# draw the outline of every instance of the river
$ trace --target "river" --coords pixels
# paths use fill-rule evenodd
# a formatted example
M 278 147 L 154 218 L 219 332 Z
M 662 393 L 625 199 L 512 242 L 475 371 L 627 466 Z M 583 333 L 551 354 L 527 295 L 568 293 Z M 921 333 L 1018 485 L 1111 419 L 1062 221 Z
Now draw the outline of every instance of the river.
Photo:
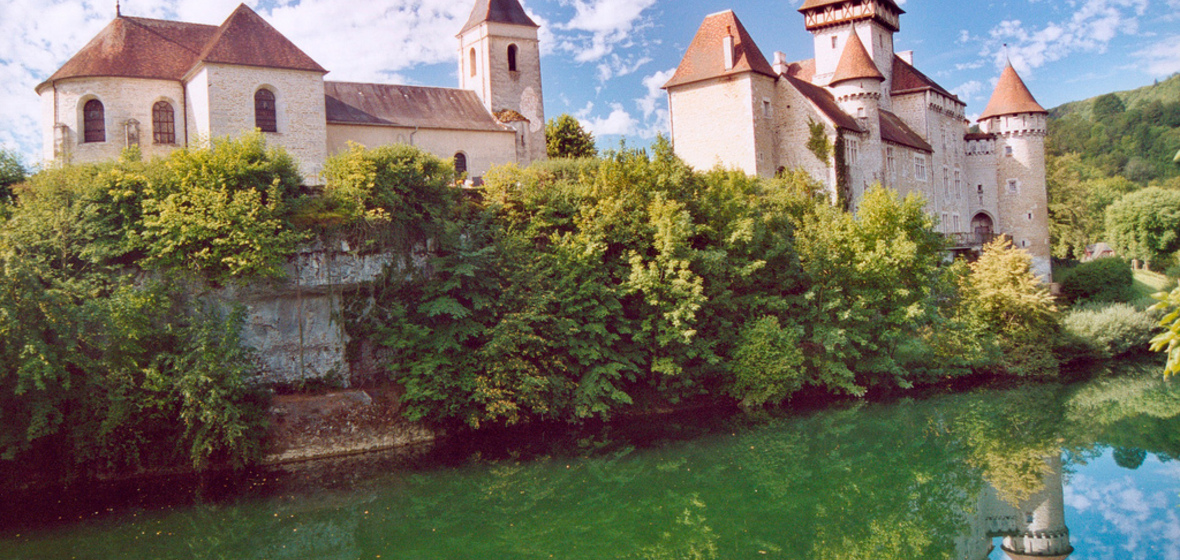
M 1180 385 L 1160 378 L 1158 365 L 1131 367 L 1129 374 L 1067 385 L 1036 384 L 882 403 L 860 403 L 806 412 L 728 416 L 692 413 L 581 428 L 516 430 L 401 452 L 299 464 L 218 478 L 165 480 L 12 496 L 0 505 L 0 558 L 432 559 L 714 559 L 763 558 L 867 560 L 1049 558 L 1094 559 L 1180 559 L 1180 395 Z

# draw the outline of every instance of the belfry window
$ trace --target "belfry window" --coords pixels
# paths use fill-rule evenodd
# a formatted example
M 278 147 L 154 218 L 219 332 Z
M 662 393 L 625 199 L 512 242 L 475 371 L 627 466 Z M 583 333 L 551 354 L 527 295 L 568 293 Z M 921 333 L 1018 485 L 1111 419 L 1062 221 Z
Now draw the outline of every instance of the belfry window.
M 518 70 L 517 65 L 517 47 L 514 43 L 508 46 L 507 52 L 508 70 L 514 72 Z
M 254 98 L 255 104 L 255 127 L 264 132 L 277 132 L 276 102 L 274 93 L 266 89 L 260 89 L 256 91 Z
M 477 61 L 476 56 L 476 52 L 474 48 L 469 50 L 469 75 L 472 77 L 476 76 L 476 63 Z
M 153 142 L 157 144 L 175 144 L 175 120 L 174 111 L 170 103 L 163 101 L 155 103 L 152 110 L 153 138 Z
M 105 115 L 103 103 L 96 99 L 91 99 L 85 103 L 83 110 L 83 116 L 84 142 L 105 142 Z

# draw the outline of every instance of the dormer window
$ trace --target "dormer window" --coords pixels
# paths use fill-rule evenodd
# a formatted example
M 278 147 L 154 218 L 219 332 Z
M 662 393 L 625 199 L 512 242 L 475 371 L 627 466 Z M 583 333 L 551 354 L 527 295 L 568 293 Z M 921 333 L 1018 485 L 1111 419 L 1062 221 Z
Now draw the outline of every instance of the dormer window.
M 256 91 L 254 98 L 255 102 L 255 127 L 264 132 L 277 132 L 276 102 L 274 93 L 267 89 L 260 89 Z
M 105 142 L 105 118 L 104 107 L 101 101 L 95 99 L 91 99 L 85 103 L 83 110 L 83 135 L 85 143 L 100 142 Z
M 514 44 L 510 44 L 507 49 L 507 54 L 508 70 L 514 72 L 518 71 L 517 64 L 517 46 Z

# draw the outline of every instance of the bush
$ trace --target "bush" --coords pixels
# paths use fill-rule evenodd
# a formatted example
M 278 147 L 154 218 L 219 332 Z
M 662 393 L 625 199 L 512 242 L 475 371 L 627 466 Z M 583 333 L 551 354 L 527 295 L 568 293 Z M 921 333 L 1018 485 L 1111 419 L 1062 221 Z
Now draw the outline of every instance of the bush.
M 803 334 L 803 328 L 788 324 L 787 328 L 781 327 L 777 317 L 766 316 L 748 324 L 742 329 L 731 367 L 735 378 L 731 391 L 733 396 L 742 400 L 743 405 L 756 406 L 768 402 L 776 404 L 788 398 L 803 386 L 803 354 L 798 345 Z
M 1132 296 L 1133 273 L 1128 262 L 1115 258 L 1102 258 L 1076 266 L 1066 274 L 1061 284 L 1061 296 L 1071 302 L 1077 303 L 1088 302 L 1128 302 Z
M 1116 357 L 1138 351 L 1146 351 L 1157 321 L 1148 313 L 1125 303 L 1093 303 L 1077 307 L 1068 312 L 1062 322 L 1064 331 L 1085 341 L 1103 356 Z

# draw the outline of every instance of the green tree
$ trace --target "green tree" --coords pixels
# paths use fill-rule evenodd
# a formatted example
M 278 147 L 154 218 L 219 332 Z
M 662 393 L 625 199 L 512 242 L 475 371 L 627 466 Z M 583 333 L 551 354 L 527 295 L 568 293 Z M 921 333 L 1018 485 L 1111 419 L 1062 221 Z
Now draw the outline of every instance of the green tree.
M 1094 120 L 1098 122 L 1108 121 L 1113 118 L 1121 114 L 1126 110 L 1126 106 L 1120 97 L 1115 94 L 1111 93 L 1097 97 L 1094 101 L 1092 109 Z
M 0 149 L 0 203 L 8 201 L 12 195 L 11 187 L 16 184 L 24 181 L 27 175 L 27 172 L 19 155 L 15 152 L 4 149 Z
M 1155 267 L 1166 267 L 1171 256 L 1180 248 L 1180 191 L 1151 187 L 1125 195 L 1107 209 L 1105 222 L 1107 242 L 1122 256 L 1147 261 Z
M 547 151 L 547 155 L 551 158 L 574 158 L 595 157 L 597 153 L 593 134 L 585 130 L 575 118 L 568 114 L 563 114 L 548 121 L 545 128 Z

